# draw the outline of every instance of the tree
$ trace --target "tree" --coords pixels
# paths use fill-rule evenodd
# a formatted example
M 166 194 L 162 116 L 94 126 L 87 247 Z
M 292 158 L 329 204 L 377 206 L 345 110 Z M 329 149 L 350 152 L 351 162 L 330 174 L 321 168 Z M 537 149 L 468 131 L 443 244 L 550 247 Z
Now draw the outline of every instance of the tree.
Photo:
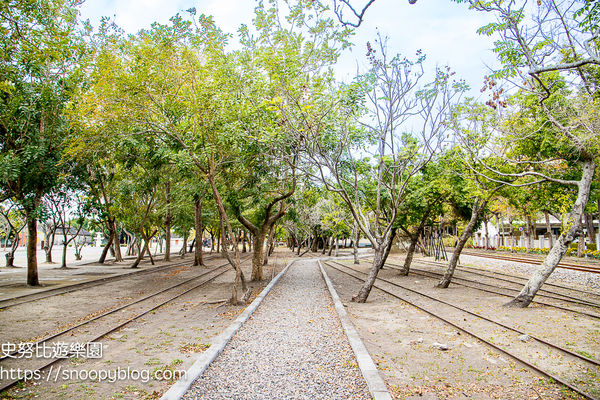
M 320 225 L 322 230 L 330 237 L 329 252 L 329 257 L 331 254 L 334 241 L 335 243 L 335 256 L 338 257 L 339 243 L 340 238 L 349 236 L 351 228 L 349 226 L 349 222 L 353 220 L 346 207 L 339 197 L 335 196 L 330 191 L 329 195 L 321 199 L 317 205 L 317 207 L 321 209 L 320 213 L 321 217 Z
M 285 215 L 286 202 L 296 191 L 297 171 L 302 143 L 307 139 L 306 134 L 314 128 L 314 123 L 330 111 L 320 107 L 319 97 L 323 96 L 323 89 L 333 78 L 329 67 L 337 60 L 340 50 L 348 46 L 347 38 L 350 31 L 338 27 L 331 18 L 326 18 L 327 9 L 321 2 L 304 0 L 293 5 L 287 4 L 288 9 L 281 8 L 277 1 L 271 1 L 269 7 L 257 6 L 255 22 L 256 35 L 252 35 L 247 26 L 241 29 L 244 48 L 239 57 L 246 82 L 243 95 L 247 102 L 246 114 L 242 120 L 244 129 L 249 140 L 241 153 L 240 165 L 246 167 L 244 172 L 236 171 L 236 175 L 245 177 L 239 186 L 241 190 L 235 202 L 238 219 L 253 236 L 254 250 L 252 280 L 262 279 L 263 250 L 265 239 L 272 241 L 275 223 Z M 251 214 L 246 216 L 241 208 L 243 204 Z
M 60 225 L 59 218 L 63 208 L 63 203 L 59 191 L 56 187 L 45 195 L 42 201 L 39 220 L 40 220 L 42 229 L 44 236 L 42 247 L 45 253 L 45 262 L 49 264 L 53 264 L 52 252 L 55 241 L 57 231 Z
M 37 237 L 37 220 L 42 197 L 56 184 L 64 139 L 68 133 L 68 125 L 63 113 L 64 107 L 79 79 L 76 67 L 77 61 L 85 51 L 77 34 L 76 6 L 80 3 L 75 0 L 51 0 L 36 4 L 14 0 L 9 0 L 0 4 L 0 55 L 0 164 L 0 190 L 5 198 L 10 198 L 21 207 L 26 217 L 28 234 L 27 249 L 28 270 L 27 281 L 28 285 L 38 285 L 36 249 Z
M 0 216 L 2 217 L 2 221 L 5 225 L 5 247 L 7 246 L 8 240 L 11 240 L 11 248 L 6 254 L 6 267 L 15 267 L 14 263 L 15 251 L 17 250 L 19 243 L 19 235 L 25 226 L 26 222 L 23 214 L 15 204 L 9 201 L 6 201 L 2 204 L 0 204 Z
M 60 222 L 59 231 L 62 235 L 62 242 L 63 246 L 61 268 L 66 269 L 67 265 L 66 261 L 67 255 L 67 249 L 70 243 L 77 240 L 84 224 L 87 207 L 82 193 L 78 191 L 65 191 L 60 200 L 62 203 L 59 219 Z M 74 218 L 69 218 L 70 215 Z
M 351 26 L 357 28 L 361 25 L 364 19 L 366 13 L 369 8 L 374 4 L 376 0 L 369 0 L 362 8 L 354 6 L 350 0 L 333 0 L 333 8 L 340 22 L 345 26 Z M 354 21 L 349 20 L 344 17 L 344 10 L 348 10 L 351 16 Z M 408 4 L 415 4 L 418 0 L 408 0 Z
M 579 10 L 571 1 L 543 1 L 532 7 L 526 2 L 507 2 L 496 0 L 481 2 L 460 0 L 474 10 L 495 14 L 497 21 L 480 28 L 478 33 L 497 36 L 495 51 L 503 65 L 485 85 L 493 91 L 493 97 L 487 104 L 494 108 L 508 107 L 509 112 L 500 128 L 504 140 L 495 143 L 496 154 L 500 148 L 504 160 L 517 169 L 510 173 L 487 165 L 485 174 L 490 178 L 499 180 L 514 179 L 513 185 L 529 185 L 546 182 L 576 187 L 577 195 L 567 216 L 564 228 L 541 266 L 531 277 L 519 294 L 509 305 L 524 307 L 529 305 L 537 292 L 555 268 L 581 230 L 581 218 L 589 199 L 600 152 L 600 136 L 598 128 L 598 71 L 597 8 L 586 2 Z M 502 91 L 495 89 L 495 79 L 510 79 L 519 84 L 519 93 L 508 102 L 502 99 Z
M 386 53 L 385 45 L 379 38 L 377 50 L 368 45 L 371 69 L 358 83 L 347 87 L 337 100 L 335 107 L 340 110 L 334 121 L 327 121 L 333 125 L 310 143 L 309 154 L 321 180 L 327 189 L 338 194 L 347 206 L 362 232 L 371 243 L 375 253 L 372 266 L 363 285 L 352 301 L 365 302 L 384 262 L 388 248 L 392 243 L 396 221 L 410 181 L 422 170 L 443 147 L 447 123 L 455 100 L 467 87 L 461 82 L 453 81 L 452 74 L 448 69 L 438 69 L 432 82 L 419 86 L 424 75 L 423 66 L 424 57 L 419 53 L 416 62 L 397 56 L 389 58 Z M 364 88 L 371 107 L 367 122 L 362 122 L 364 130 L 359 132 L 353 127 L 360 105 L 361 92 Z M 356 159 L 353 151 L 361 151 L 367 143 L 375 148 L 373 158 Z
M 233 242 L 233 257 L 228 250 L 222 251 L 236 271 L 236 278 L 232 290 L 232 303 L 238 304 L 237 285 L 241 282 L 245 297 L 249 294 L 241 269 L 237 243 L 221 193 L 220 173 L 235 157 L 237 147 L 234 142 L 242 139 L 233 133 L 239 131 L 236 117 L 237 105 L 236 90 L 242 83 L 229 55 L 224 50 L 227 37 L 220 32 L 209 17 L 200 16 L 197 26 L 179 16 L 174 16 L 170 25 L 154 24 L 150 30 L 145 30 L 127 39 L 117 39 L 102 48 L 102 55 L 98 56 L 93 86 L 81 95 L 82 108 L 95 118 L 87 121 L 88 125 L 99 124 L 107 128 L 103 135 L 123 139 L 137 137 L 141 142 L 152 141 L 167 154 L 187 157 L 210 188 L 220 216 L 222 239 Z M 155 231 L 148 226 L 149 218 L 142 218 L 139 226 L 145 225 L 144 236 L 148 239 Z M 154 196 L 147 192 L 146 211 L 140 215 L 150 215 Z
M 137 268 L 147 251 L 152 264 L 154 263 L 149 246 L 150 242 L 157 234 L 163 222 L 165 202 L 165 198 L 161 196 L 165 188 L 165 180 L 169 180 L 169 175 L 165 173 L 169 155 L 156 141 L 138 136 L 131 136 L 121 142 L 123 147 L 119 153 L 121 161 L 119 172 L 119 193 L 115 200 L 116 217 L 123 222 L 129 231 L 135 233 L 139 238 L 139 249 L 138 256 L 130 268 Z
M 417 244 L 424 231 L 426 225 L 431 222 L 442 213 L 442 205 L 446 192 L 447 180 L 443 179 L 445 176 L 444 170 L 447 166 L 443 157 L 440 158 L 426 165 L 415 178 L 409 184 L 407 188 L 407 195 L 402 205 L 404 212 L 399 215 L 397 222 L 399 227 L 408 237 L 410 241 L 404 263 L 399 273 L 401 275 L 408 275 Z

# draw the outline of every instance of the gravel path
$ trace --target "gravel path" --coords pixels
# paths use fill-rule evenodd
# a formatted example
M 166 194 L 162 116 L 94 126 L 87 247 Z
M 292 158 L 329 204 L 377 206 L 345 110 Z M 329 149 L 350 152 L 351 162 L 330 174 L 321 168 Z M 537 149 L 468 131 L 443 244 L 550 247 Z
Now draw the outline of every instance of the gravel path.
M 223 352 L 191 387 L 183 399 L 371 399 L 367 386 L 359 370 L 352 350 L 344 334 L 330 297 L 316 262 L 305 260 L 294 263 L 273 289 L 260 307 L 233 338 Z

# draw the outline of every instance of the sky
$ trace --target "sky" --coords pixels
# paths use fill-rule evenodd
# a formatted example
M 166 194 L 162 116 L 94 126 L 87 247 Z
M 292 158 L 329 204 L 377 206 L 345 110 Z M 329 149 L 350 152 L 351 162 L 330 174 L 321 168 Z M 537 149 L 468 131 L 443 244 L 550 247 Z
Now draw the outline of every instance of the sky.
M 336 73 L 340 80 L 350 81 L 354 76 L 358 67 L 366 70 L 366 41 L 373 41 L 378 32 L 388 39 L 389 54 L 400 53 L 410 59 L 419 48 L 427 55 L 427 66 L 430 71 L 437 65 L 449 65 L 459 78 L 465 79 L 472 88 L 470 95 L 478 98 L 484 77 L 497 63 L 491 49 L 493 44 L 491 39 L 477 34 L 475 29 L 491 21 L 488 15 L 468 10 L 466 6 L 457 4 L 449 0 L 420 0 L 414 5 L 410 5 L 407 0 L 376 0 L 366 13 L 365 20 L 357 30 L 353 40 L 355 46 L 343 54 L 336 68 Z M 102 16 L 114 17 L 118 25 L 130 34 L 148 26 L 155 21 L 165 23 L 176 13 L 195 7 L 198 13 L 212 15 L 217 25 L 226 32 L 235 34 L 241 24 L 251 24 L 256 0 L 87 0 L 81 8 L 81 15 L 96 27 Z M 367 0 L 351 0 L 356 8 L 361 8 Z

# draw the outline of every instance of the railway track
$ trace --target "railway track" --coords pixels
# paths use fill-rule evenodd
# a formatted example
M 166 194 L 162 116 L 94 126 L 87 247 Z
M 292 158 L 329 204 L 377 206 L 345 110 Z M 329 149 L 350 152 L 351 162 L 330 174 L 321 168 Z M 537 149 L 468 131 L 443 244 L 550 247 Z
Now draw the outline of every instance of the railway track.
M 511 281 L 522 285 L 530 279 L 512 274 L 490 270 L 482 268 L 473 267 L 462 265 L 457 266 L 457 271 L 479 275 L 492 277 L 495 279 L 513 278 Z M 590 290 L 583 290 L 570 286 L 554 283 L 545 282 L 544 287 L 552 287 L 561 290 L 583 294 L 587 296 L 593 296 L 600 299 L 600 293 L 594 292 Z M 446 267 L 447 264 L 443 262 L 429 260 L 415 259 L 415 261 L 418 261 L 432 265 L 442 267 Z
M 112 282 L 131 277 L 149 274 L 168 270 L 188 265 L 190 263 L 182 263 L 181 260 L 160 266 L 137 270 L 136 271 L 99 278 L 73 284 L 69 284 L 45 290 L 13 297 L 0 300 L 0 310 L 43 299 L 64 294 L 70 293 L 81 290 Z
M 45 337 L 33 343 L 33 348 L 38 348 L 44 344 L 61 342 L 80 343 L 94 342 L 119 329 L 133 321 L 197 289 L 223 275 L 231 269 L 230 263 L 224 263 L 201 274 L 193 277 L 112 309 L 61 331 Z M 20 352 L 14 351 L 0 358 L 0 367 L 5 370 L 27 370 L 31 371 L 42 370 L 52 366 L 64 358 L 41 359 L 37 358 L 13 358 Z M 0 392 L 10 388 L 23 379 L 4 379 L 3 374 L 0 378 Z M 242 262 L 250 258 L 246 257 Z
M 494 254 L 478 252 L 467 251 L 463 251 L 460 255 L 474 256 L 479 257 L 496 259 L 508 261 L 538 265 L 542 265 L 542 260 L 537 259 L 530 257 L 499 254 Z M 563 262 L 558 263 L 558 268 L 566 269 L 584 272 L 596 273 L 600 273 L 600 266 L 585 265 Z
M 535 303 L 558 309 L 588 316 L 593 318 L 600 319 L 600 314 L 596 314 L 551 303 L 539 300 L 542 298 L 556 300 L 580 306 L 596 308 L 600 309 L 600 303 L 582 300 L 566 295 L 562 295 L 556 296 L 551 294 L 537 293 Z M 451 284 L 463 286 L 471 288 L 488 293 L 495 294 L 510 298 L 514 298 L 520 291 L 520 289 L 507 287 L 501 285 L 482 282 L 454 276 L 452 280 Z M 411 274 L 438 279 L 444 274 L 431 271 L 411 267 Z M 394 269 L 400 269 L 391 264 L 385 265 Z M 510 293 L 504 293 L 500 290 L 504 290 Z M 487 287 L 488 289 L 482 288 Z
M 569 380 L 578 380 L 572 376 L 568 378 L 563 377 L 551 370 L 557 360 L 568 363 L 570 375 L 589 374 L 595 376 L 600 370 L 600 362 L 592 358 L 567 349 L 524 331 L 487 317 L 470 311 L 460 306 L 386 279 L 378 277 L 374 286 L 381 291 L 410 305 L 479 340 L 492 348 L 545 377 L 557 382 L 589 400 L 598 400 L 597 394 L 591 393 L 589 388 L 579 386 Z M 367 274 L 351 267 L 334 261 L 323 263 L 330 268 L 363 282 Z M 533 340 L 527 343 L 520 342 L 516 336 L 526 334 Z M 542 349 L 550 354 L 550 363 L 544 360 L 539 354 Z M 486 327 L 491 334 L 480 333 L 475 330 L 484 331 Z M 511 350 L 518 347 L 518 353 Z M 598 387 L 590 388 L 598 392 Z M 436 306 L 431 306 L 432 300 Z M 402 290 L 402 295 L 397 291 Z M 509 346 L 511 351 L 507 350 Z
M 544 283 L 544 287 L 553 287 L 555 291 L 545 289 L 541 289 L 537 292 L 543 294 L 557 295 L 563 297 L 576 303 L 581 302 L 587 303 L 591 305 L 600 306 L 600 303 L 590 300 L 585 300 L 581 298 L 582 295 L 586 297 L 593 297 L 600 301 L 600 294 L 590 291 L 586 291 L 564 285 L 549 283 Z M 505 282 L 519 286 L 519 290 L 528 280 L 528 278 L 476 268 L 464 266 L 458 266 L 456 271 L 461 273 L 479 276 L 496 281 Z M 423 265 L 444 269 L 448 266 L 444 263 L 429 260 L 419 259 L 415 259 L 414 262 Z M 396 267 L 400 267 L 397 264 L 389 263 L 385 265 L 390 265 Z M 574 297 L 575 292 L 581 297 Z M 564 292 L 570 292 L 567 294 Z
M 586 316 L 600 320 L 600 314 L 596 313 L 592 313 L 585 310 L 576 309 L 539 300 L 541 298 L 547 298 L 565 302 L 584 307 L 590 307 L 600 309 L 600 303 L 579 299 L 572 296 L 559 294 L 561 295 L 556 296 L 550 292 L 540 290 L 533 302 L 539 304 L 569 312 Z M 455 275 L 452 280 L 451 285 L 458 285 L 470 288 L 487 293 L 494 294 L 510 298 L 514 298 L 520 292 L 520 288 L 511 288 L 504 286 L 472 280 L 460 277 Z M 427 264 L 432 262 L 420 260 L 414 260 L 409 273 L 415 275 L 437 279 L 441 278 L 444 274 L 417 268 L 413 264 Z M 386 262 L 385 266 L 394 269 L 400 269 L 398 265 Z M 444 266 L 444 264 L 433 263 L 437 267 Z M 500 291 L 505 289 L 508 293 Z M 461 271 L 458 267 L 456 271 Z

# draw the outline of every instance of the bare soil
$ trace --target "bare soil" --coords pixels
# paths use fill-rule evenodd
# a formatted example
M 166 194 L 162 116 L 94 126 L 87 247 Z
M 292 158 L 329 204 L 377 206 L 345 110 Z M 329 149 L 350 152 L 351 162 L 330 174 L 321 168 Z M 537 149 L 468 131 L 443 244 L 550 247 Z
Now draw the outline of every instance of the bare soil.
M 395 399 L 580 399 L 573 392 L 544 378 L 481 342 L 402 301 L 374 289 L 366 304 L 351 303 L 350 298 L 357 293 L 361 282 L 337 271 L 326 268 L 369 351 L 376 362 Z M 226 328 L 244 307 L 234 307 L 221 302 L 229 297 L 233 273 L 229 272 L 223 276 L 135 321 L 102 340 L 104 353 L 101 359 L 69 359 L 56 364 L 64 370 L 81 371 L 117 370 L 146 371 L 150 379 L 124 379 L 113 383 L 73 378 L 27 383 L 0 395 L 2 399 L 158 399 L 176 379 L 155 379 L 151 376 L 157 371 L 168 373 L 187 370 L 198 355 L 210 346 L 212 339 Z M 34 340 L 144 295 L 179 282 L 207 269 L 189 266 L 189 257 L 177 268 L 155 273 L 138 275 L 68 294 L 52 297 L 0 311 L 0 343 Z M 444 290 L 435 288 L 436 279 L 419 276 L 397 277 L 397 270 L 383 269 L 380 276 L 484 315 L 595 359 L 600 359 L 600 320 L 538 305 L 522 310 L 502 307 L 508 298 L 456 285 Z M 582 368 L 580 363 L 546 349 L 533 341 L 521 342 L 516 334 L 463 320 L 460 312 L 444 307 L 445 317 L 520 356 L 534 358 L 537 364 L 597 395 L 600 383 L 597 368 Z M 257 295 L 271 277 L 279 271 L 295 256 L 288 249 L 279 249 L 264 270 L 265 281 L 252 284 L 253 296 Z M 77 273 L 106 273 L 106 269 L 127 272 L 125 266 L 109 266 L 93 269 L 60 271 L 46 278 L 70 283 L 81 278 Z M 442 307 L 433 300 L 423 300 L 414 295 L 406 299 L 439 312 Z M 214 258 L 206 261 L 209 266 L 223 265 L 224 259 Z M 397 263 L 403 262 L 403 255 L 392 255 L 389 261 Z M 27 291 L 14 286 L 10 288 L 11 296 Z M 445 344 L 449 349 L 444 351 L 431 347 L 435 343 Z M 244 265 L 245 275 L 250 276 L 249 259 Z M 308 253 L 302 258 L 321 257 L 320 253 Z M 363 262 L 359 268 L 366 272 L 370 264 Z M 348 265 L 354 267 L 351 260 L 343 260 Z M 399 288 L 394 293 L 403 294 Z
M 178 371 L 186 371 L 195 361 L 194 356 L 208 348 L 213 338 L 226 328 L 245 306 L 233 306 L 221 301 L 230 298 L 234 273 L 230 271 L 213 281 L 163 306 L 102 339 L 104 356 L 100 359 L 74 358 L 62 361 L 55 365 L 50 381 L 30 382 L 11 389 L 1 394 L 0 399 L 156 399 L 176 381 Z M 135 276 L 98 286 L 17 306 L 0 311 L 0 343 L 31 341 L 67 327 L 124 303 L 184 280 L 207 270 L 206 268 L 189 266 L 191 259 L 187 258 L 185 266 L 160 272 Z M 81 375 L 82 371 L 116 371 L 120 370 L 145 371 L 136 379 L 125 379 L 114 382 L 100 382 L 88 379 L 75 379 L 75 372 L 69 372 L 74 379 L 63 379 L 63 372 L 53 381 L 59 367 L 63 370 L 76 371 Z M 250 301 L 260 292 L 274 274 L 278 273 L 293 256 L 288 249 L 277 249 L 263 273 L 266 279 L 260 282 L 251 282 L 252 294 Z M 206 264 L 213 267 L 224 264 L 225 260 L 221 257 L 208 259 Z M 242 264 L 245 275 L 250 276 L 250 258 Z M 171 379 L 153 379 L 157 370 Z
M 538 375 L 530 369 L 463 332 L 420 310 L 374 288 L 366 304 L 359 304 L 349 301 L 357 292 L 362 282 L 331 268 L 325 267 L 361 335 L 395 399 L 576 399 L 581 398 L 569 390 Z M 399 277 L 397 271 L 387 268 L 379 272 L 379 276 L 501 322 L 598 360 L 600 356 L 600 320 L 544 306 L 535 305 L 526 309 L 505 308 L 508 298 L 456 285 L 446 289 L 435 288 L 436 279 L 413 275 Z M 597 395 L 600 391 L 599 369 L 573 360 L 532 340 L 522 343 L 517 334 L 487 323 L 477 323 L 452 308 L 396 288 L 391 291 L 416 304 L 430 310 L 443 313 L 444 317 L 513 353 Z M 388 262 L 403 263 L 403 255 L 394 255 Z M 366 273 L 370 264 L 363 261 L 358 269 Z M 449 349 L 444 351 L 433 347 L 434 343 L 444 344 Z M 345 265 L 357 267 L 346 259 Z

